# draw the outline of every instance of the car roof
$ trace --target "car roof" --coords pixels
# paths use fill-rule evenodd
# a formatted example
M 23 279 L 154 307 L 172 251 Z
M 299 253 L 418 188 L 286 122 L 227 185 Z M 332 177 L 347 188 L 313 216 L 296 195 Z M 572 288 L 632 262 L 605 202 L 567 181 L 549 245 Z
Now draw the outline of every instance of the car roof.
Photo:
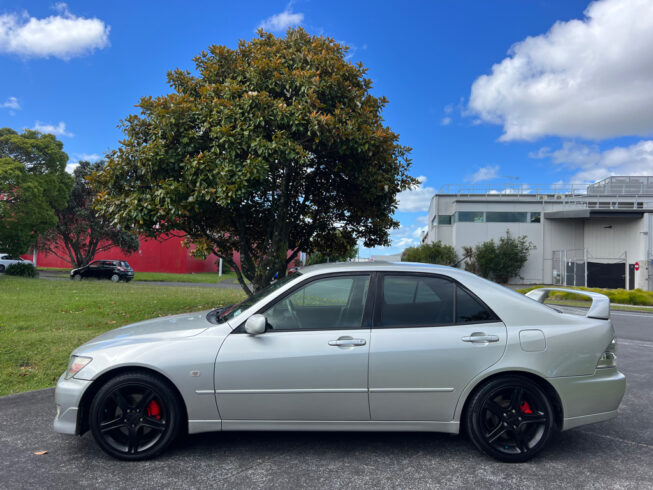
M 454 271 L 461 271 L 452 267 L 441 265 L 413 262 L 396 262 L 375 261 L 371 262 L 339 262 L 319 264 L 307 266 L 300 269 L 303 274 L 312 273 L 334 272 L 347 271 L 345 272 L 356 271 L 407 271 L 442 272 L 448 273 Z

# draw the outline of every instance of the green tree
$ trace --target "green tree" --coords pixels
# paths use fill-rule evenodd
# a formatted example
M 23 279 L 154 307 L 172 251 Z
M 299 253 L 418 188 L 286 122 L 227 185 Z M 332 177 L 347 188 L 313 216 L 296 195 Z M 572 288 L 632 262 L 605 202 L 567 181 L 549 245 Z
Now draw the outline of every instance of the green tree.
M 285 275 L 287 265 L 302 251 L 331 254 L 334 236 L 353 245 L 360 239 L 366 247 L 389 244 L 389 229 L 399 226 L 392 216 L 397 204 L 397 193 L 417 183 L 408 173 L 410 149 L 398 143 L 399 136 L 383 124 L 382 111 L 388 100 L 371 95 L 372 84 L 363 65 L 346 61 L 347 48 L 329 38 L 309 35 L 298 27 L 279 37 L 259 31 L 258 37 L 249 42 L 241 41 L 236 50 L 214 45 L 194 59 L 198 73 L 176 70 L 167 74 L 173 93 L 164 96 L 141 98 L 139 115 L 131 115 L 121 124 L 126 137 L 119 148 L 108 156 L 108 166 L 93 178 L 99 190 L 97 208 L 122 226 L 136 225 L 142 233 L 153 236 L 175 230 L 184 232 L 199 254 L 215 253 L 233 268 L 247 294 L 268 284 L 275 274 Z M 233 250 L 240 252 L 240 268 L 232 260 Z
M 528 241 L 526 235 L 516 238 L 515 239 L 507 229 L 505 237 L 501 237 L 497 243 L 493 240 L 486 241 L 474 247 L 466 265 L 466 270 L 477 273 L 486 278 L 488 278 L 500 283 L 507 283 L 510 278 L 517 276 L 528 259 L 530 252 L 536 247 Z M 467 253 L 471 250 L 467 249 Z
M 64 171 L 69 157 L 63 150 L 63 144 L 52 135 L 29 130 L 19 133 L 9 128 L 1 128 L 0 133 L 0 250 L 13 255 L 19 255 L 27 252 L 35 243 L 39 235 L 46 232 L 56 225 L 55 210 L 65 207 L 72 184 L 72 177 Z
M 114 226 L 104 217 L 91 208 L 96 195 L 87 178 L 94 172 L 102 169 L 104 162 L 91 163 L 86 161 L 80 161 L 74 172 L 74 184 L 66 207 L 56 211 L 57 224 L 43 239 L 39 240 L 39 247 L 70 263 L 74 267 L 81 267 L 93 260 L 96 254 L 116 247 L 127 253 L 133 253 L 139 250 L 139 243 L 138 236 L 133 232 Z
M 346 262 L 351 260 L 355 258 L 358 254 L 358 247 L 353 247 L 347 251 L 340 253 L 333 253 L 329 255 L 322 253 L 318 251 L 310 254 L 306 262 L 306 265 L 310 265 L 334 262 Z
M 456 253 L 454 247 L 442 243 L 440 240 L 434 243 L 424 244 L 419 246 L 406 248 L 402 253 L 401 260 L 407 262 L 416 262 L 447 265 L 454 265 L 459 261 Z

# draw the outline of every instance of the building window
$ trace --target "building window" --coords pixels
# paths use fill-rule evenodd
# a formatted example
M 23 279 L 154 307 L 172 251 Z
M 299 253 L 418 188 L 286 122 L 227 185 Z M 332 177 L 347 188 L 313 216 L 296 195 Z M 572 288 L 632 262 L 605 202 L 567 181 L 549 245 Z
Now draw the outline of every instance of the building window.
M 541 221 L 541 213 L 539 212 L 531 212 L 530 215 L 530 222 L 533 223 L 540 223 Z
M 486 222 L 513 223 L 528 223 L 528 212 L 492 212 L 488 211 L 486 214 Z
M 434 216 L 434 217 L 432 221 L 432 225 L 435 226 L 437 225 L 437 216 Z
M 454 223 L 453 215 L 438 215 L 439 223 L 441 225 L 450 225 Z
M 463 212 L 461 211 L 457 213 L 457 222 L 463 222 L 484 223 L 484 212 Z

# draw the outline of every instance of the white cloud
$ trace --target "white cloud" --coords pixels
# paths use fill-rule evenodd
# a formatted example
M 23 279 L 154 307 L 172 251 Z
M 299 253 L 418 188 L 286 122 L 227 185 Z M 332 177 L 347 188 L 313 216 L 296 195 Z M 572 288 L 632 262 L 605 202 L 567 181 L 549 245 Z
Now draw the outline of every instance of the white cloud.
M 78 162 L 72 162 L 74 163 L 69 163 L 67 164 L 65 169 L 68 173 L 72 174 L 79 164 Z
M 102 49 L 109 45 L 109 35 L 110 27 L 98 18 L 84 18 L 73 15 L 68 9 L 65 3 L 59 3 L 54 6 L 58 14 L 45 18 L 39 19 L 32 17 L 26 12 L 20 15 L 13 13 L 0 14 L 0 52 L 15 54 L 22 56 L 47 58 L 51 56 L 67 60 L 74 57 L 85 55 L 97 49 Z
M 427 225 L 423 225 L 425 226 L 418 227 L 413 231 L 412 236 L 415 238 L 420 239 L 423 233 L 424 233 L 428 230 L 428 226 Z
M 93 162 L 97 161 L 101 159 L 101 155 L 94 153 L 77 153 L 79 154 L 75 154 L 79 161 L 80 160 L 92 162 Z
M 264 30 L 275 32 L 284 31 L 289 27 L 301 24 L 304 19 L 304 13 L 297 13 L 292 11 L 292 1 L 283 12 L 274 15 L 262 21 L 261 22 L 258 27 Z
M 507 58 L 492 67 L 492 73 L 478 78 L 472 86 L 469 104 L 469 111 L 486 122 L 503 125 L 501 140 L 533 140 L 548 135 L 600 139 L 629 135 L 653 135 L 653 92 L 651 85 L 653 74 L 653 2 L 649 0 L 602 0 L 590 4 L 586 10 L 584 19 L 557 23 L 545 34 L 527 38 L 511 47 Z
M 7 108 L 13 110 L 20 110 L 21 108 L 17 98 L 12 96 L 7 99 L 4 103 L 0 104 L 1 109 L 2 108 Z
M 452 120 L 452 118 L 448 116 L 446 116 L 441 119 L 441 125 L 443 126 L 447 126 L 451 124 Z
M 74 135 L 66 130 L 66 125 L 63 121 L 59 122 L 56 126 L 49 124 L 43 123 L 37 120 L 33 129 L 34 130 L 39 132 L 52 134 L 58 136 L 62 136 L 73 137 Z
M 619 175 L 653 175 L 653 140 L 644 140 L 627 147 L 615 147 L 601 152 L 596 145 L 584 145 L 571 142 L 565 142 L 560 149 L 553 151 L 548 148 L 543 148 L 529 155 L 534 158 L 550 158 L 554 163 L 563 165 L 575 171 L 574 175 L 570 178 L 570 183 L 591 183 L 610 176 Z
M 484 181 L 491 180 L 495 179 L 499 177 L 499 164 L 494 166 L 488 166 L 479 168 L 476 172 L 466 179 L 472 183 L 476 183 Z
M 419 183 L 414 188 L 401 192 L 397 195 L 398 203 L 398 211 L 407 212 L 419 212 L 428 211 L 428 209 L 431 199 L 435 193 L 435 189 L 431 187 L 424 187 L 424 183 L 428 180 L 425 176 L 418 176 Z

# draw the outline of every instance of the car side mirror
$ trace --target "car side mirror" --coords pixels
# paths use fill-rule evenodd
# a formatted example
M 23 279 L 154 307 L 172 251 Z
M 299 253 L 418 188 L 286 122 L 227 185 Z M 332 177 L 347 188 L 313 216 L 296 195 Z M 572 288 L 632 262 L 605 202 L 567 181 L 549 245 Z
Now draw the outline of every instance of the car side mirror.
M 247 334 L 254 335 L 258 335 L 263 333 L 266 331 L 267 321 L 265 316 L 260 314 L 255 314 L 248 318 L 245 324 L 245 330 Z

